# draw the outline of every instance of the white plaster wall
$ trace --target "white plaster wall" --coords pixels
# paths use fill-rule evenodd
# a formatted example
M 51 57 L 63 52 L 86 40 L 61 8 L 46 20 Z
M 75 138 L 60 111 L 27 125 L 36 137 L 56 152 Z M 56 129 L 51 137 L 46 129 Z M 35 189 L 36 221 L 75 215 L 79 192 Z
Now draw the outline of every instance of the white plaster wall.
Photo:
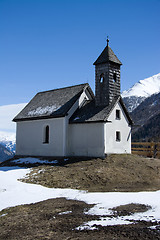
M 66 148 L 65 150 L 66 156 L 70 156 L 71 142 L 70 144 L 71 140 L 72 137 L 71 136 L 69 120 L 70 118 L 74 113 L 77 109 L 77 108 L 81 106 L 85 101 L 90 99 L 91 101 L 92 97 L 91 98 L 90 94 L 86 88 L 86 90 L 82 92 L 81 96 L 79 98 L 74 104 L 69 111 L 67 116 L 66 117 L 64 121 L 65 121 L 65 141 L 64 139 Z
M 17 122 L 16 146 L 16 154 L 19 155 L 42 156 L 66 156 L 69 152 L 68 148 L 69 136 L 70 134 L 68 129 L 68 125 L 69 119 L 79 106 L 81 106 L 85 100 L 86 99 L 90 99 L 91 97 L 87 89 L 81 94 L 81 95 L 77 101 L 74 104 L 69 111 L 67 116 L 63 118 L 57 118 L 41 120 L 27 121 Z M 48 124 L 49 126 L 50 137 L 48 145 L 43 143 L 44 137 L 44 129 Z
M 120 104 L 118 102 L 117 104 L 113 110 L 112 111 L 108 119 L 112 123 L 105 123 L 105 152 L 106 154 L 111 153 L 131 153 L 131 126 L 129 126 L 129 124 L 125 114 Z M 116 141 L 116 131 L 120 131 L 121 135 L 121 141 Z M 116 119 L 116 109 L 119 110 L 120 110 L 121 116 L 120 120 Z
M 71 156 L 86 156 L 93 157 L 91 156 L 98 157 L 103 157 L 104 155 L 104 124 L 102 123 L 88 123 L 84 124 L 70 124 L 69 127 L 69 150 L 68 155 Z
M 16 146 L 16 154 L 19 155 L 42 156 L 64 156 L 65 154 L 65 143 L 64 139 L 65 119 L 63 118 L 54 118 L 56 119 L 39 120 L 33 121 L 29 121 L 17 122 Z M 44 139 L 44 129 L 46 125 L 49 125 L 50 132 L 49 137 L 49 144 L 43 143 Z

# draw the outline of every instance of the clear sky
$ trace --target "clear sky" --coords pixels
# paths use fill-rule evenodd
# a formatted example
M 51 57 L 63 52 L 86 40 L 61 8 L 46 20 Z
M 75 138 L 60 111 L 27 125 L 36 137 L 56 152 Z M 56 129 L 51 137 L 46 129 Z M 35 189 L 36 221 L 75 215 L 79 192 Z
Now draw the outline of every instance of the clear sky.
M 13 104 L 27 102 L 38 92 L 88 82 L 94 91 L 94 68 L 93 63 L 100 54 L 106 45 L 106 39 L 108 34 L 110 40 L 109 45 L 123 64 L 121 68 L 121 91 L 127 89 L 140 80 L 151 76 L 160 72 L 160 0 L 64 0 L 0 0 L 0 105 Z

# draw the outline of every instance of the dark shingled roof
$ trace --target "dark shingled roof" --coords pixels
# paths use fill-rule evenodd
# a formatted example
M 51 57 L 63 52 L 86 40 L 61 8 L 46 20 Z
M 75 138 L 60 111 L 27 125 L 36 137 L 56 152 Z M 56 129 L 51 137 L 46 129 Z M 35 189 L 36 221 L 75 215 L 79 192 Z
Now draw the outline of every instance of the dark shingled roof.
M 21 121 L 39 119 L 49 118 L 62 117 L 66 115 L 67 115 L 68 111 L 80 96 L 83 91 L 87 88 L 94 99 L 94 95 L 91 89 L 87 83 L 83 84 L 54 90 L 42 92 L 37 93 L 35 96 L 27 105 L 13 120 L 14 122 Z
M 122 65 L 122 64 L 115 54 L 114 53 L 112 49 L 107 45 L 103 51 L 97 59 L 93 64 L 95 65 L 108 62 L 110 61 L 120 65 Z
M 102 122 L 107 122 L 108 120 L 108 118 L 112 110 L 118 101 L 120 101 L 120 103 L 128 119 L 130 126 L 133 123 L 125 106 L 121 97 L 120 96 L 116 96 L 113 100 L 111 104 L 108 106 L 95 106 L 95 100 L 87 101 L 81 108 L 76 111 L 70 119 L 70 123 L 83 123 Z

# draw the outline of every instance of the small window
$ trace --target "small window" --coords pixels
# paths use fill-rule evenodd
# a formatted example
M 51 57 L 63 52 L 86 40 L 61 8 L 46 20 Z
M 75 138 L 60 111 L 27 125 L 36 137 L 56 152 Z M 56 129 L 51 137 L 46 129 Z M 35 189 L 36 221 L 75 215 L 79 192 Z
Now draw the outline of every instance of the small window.
M 116 131 L 116 141 L 119 141 L 117 142 L 121 141 L 121 136 L 119 131 Z
M 116 112 L 116 119 L 119 120 L 120 118 L 120 110 L 117 109 Z
M 44 143 L 49 143 L 49 126 L 47 125 L 44 130 Z
M 104 74 L 101 74 L 100 77 L 100 83 L 103 83 L 104 81 Z
M 115 72 L 114 71 L 113 78 L 114 82 L 118 81 L 117 80 L 117 76 Z

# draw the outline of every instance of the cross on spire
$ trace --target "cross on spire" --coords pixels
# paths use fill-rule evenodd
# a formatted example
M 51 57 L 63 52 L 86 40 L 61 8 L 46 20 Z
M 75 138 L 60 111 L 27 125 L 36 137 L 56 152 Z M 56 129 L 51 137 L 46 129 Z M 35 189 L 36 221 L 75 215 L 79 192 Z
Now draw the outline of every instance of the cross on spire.
M 109 37 L 107 35 L 107 47 L 109 43 Z

